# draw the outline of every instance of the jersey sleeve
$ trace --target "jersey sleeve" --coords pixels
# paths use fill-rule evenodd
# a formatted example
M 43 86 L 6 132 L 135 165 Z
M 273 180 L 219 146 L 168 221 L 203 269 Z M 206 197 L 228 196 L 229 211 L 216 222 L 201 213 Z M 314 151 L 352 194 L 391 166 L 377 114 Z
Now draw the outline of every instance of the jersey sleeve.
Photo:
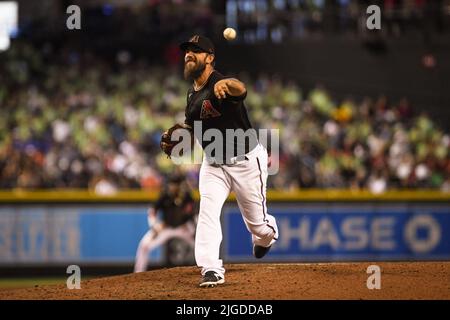
M 184 198 L 184 202 L 187 203 L 193 203 L 194 201 L 194 200 L 190 192 L 186 192 Z
M 154 209 L 157 211 L 162 209 L 165 196 L 163 195 L 161 195 L 157 200 L 154 206 Z
M 195 214 L 195 202 L 190 193 L 191 192 L 186 192 L 184 196 L 183 202 L 184 210 L 186 210 L 185 213 L 188 217 L 187 221 L 188 220 L 192 219 Z
M 235 96 L 227 95 L 227 96 L 226 100 L 227 99 L 232 102 L 238 102 L 242 101 L 246 98 L 247 94 L 247 90 L 245 93 L 239 96 Z

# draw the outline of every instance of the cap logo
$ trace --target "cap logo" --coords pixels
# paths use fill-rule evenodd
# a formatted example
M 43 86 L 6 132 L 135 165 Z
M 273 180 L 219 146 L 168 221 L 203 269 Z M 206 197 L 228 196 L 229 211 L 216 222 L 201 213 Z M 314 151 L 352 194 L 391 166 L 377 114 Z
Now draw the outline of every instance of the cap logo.
M 198 43 L 199 39 L 199 36 L 197 35 L 193 36 L 189 41 L 189 42 Z

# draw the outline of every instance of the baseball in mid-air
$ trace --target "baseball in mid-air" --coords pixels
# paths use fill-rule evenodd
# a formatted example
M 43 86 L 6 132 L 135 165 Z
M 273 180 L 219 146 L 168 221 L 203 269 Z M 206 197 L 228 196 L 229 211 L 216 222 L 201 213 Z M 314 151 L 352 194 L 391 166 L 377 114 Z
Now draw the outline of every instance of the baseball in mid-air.
M 230 41 L 235 39 L 237 34 L 236 35 L 236 30 L 230 27 L 229 27 L 225 29 L 223 33 L 225 39 L 229 41 Z

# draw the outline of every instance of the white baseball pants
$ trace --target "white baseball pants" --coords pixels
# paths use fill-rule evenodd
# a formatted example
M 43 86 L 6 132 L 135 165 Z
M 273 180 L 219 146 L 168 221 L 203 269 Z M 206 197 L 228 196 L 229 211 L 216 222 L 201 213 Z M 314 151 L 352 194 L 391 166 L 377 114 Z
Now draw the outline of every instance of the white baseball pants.
M 142 272 L 146 271 L 149 258 L 149 253 L 154 249 L 164 244 L 173 238 L 178 238 L 182 239 L 188 243 L 192 247 L 194 247 L 194 234 L 195 228 L 192 222 L 188 222 L 176 228 L 169 227 L 165 227 L 157 234 L 152 228 L 144 235 L 139 244 L 136 255 L 135 262 L 134 272 Z
M 225 272 L 222 261 L 219 257 L 222 234 L 220 219 L 222 207 L 230 192 L 234 191 L 242 215 L 247 228 L 252 235 L 252 242 L 257 245 L 267 247 L 273 244 L 278 238 L 278 230 L 275 218 L 267 213 L 266 200 L 266 188 L 268 160 L 267 150 L 261 145 L 259 145 L 248 154 L 245 160 L 241 160 L 232 165 L 217 165 L 211 164 L 204 158 L 201 166 L 199 180 L 200 202 L 199 216 L 197 225 L 195 243 L 195 257 L 197 265 L 202 268 L 202 276 L 208 271 L 214 271 L 223 277 Z

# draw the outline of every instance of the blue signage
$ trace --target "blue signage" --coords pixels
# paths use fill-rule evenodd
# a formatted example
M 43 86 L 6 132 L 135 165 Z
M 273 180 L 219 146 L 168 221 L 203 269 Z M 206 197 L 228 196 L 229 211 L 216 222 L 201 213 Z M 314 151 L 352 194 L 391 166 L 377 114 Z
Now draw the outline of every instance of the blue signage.
M 450 259 L 450 206 L 420 205 L 352 205 L 330 204 L 315 206 L 296 205 L 289 207 L 269 207 L 270 212 L 276 217 L 280 233 L 279 238 L 263 261 L 324 261 L 357 260 L 419 260 Z M 225 261 L 253 261 L 251 237 L 245 226 L 239 211 L 231 208 L 225 215 L 224 246 L 224 255 Z
M 450 204 L 406 204 L 360 203 L 350 204 L 328 203 L 324 204 L 298 204 L 269 206 L 269 210 L 277 219 L 280 234 L 279 239 L 264 260 L 255 260 L 252 255 L 251 237 L 246 228 L 237 206 L 226 206 L 223 215 L 223 259 L 227 262 L 259 262 L 263 261 L 298 262 L 308 261 L 427 260 L 450 260 Z M 108 205 L 29 206 L 23 205 L 0 207 L 0 264 L 5 265 L 44 263 L 133 263 L 139 241 L 148 230 L 146 205 Z M 150 264 L 160 264 L 164 263 L 162 247 L 150 254 Z
M 133 263 L 138 245 L 141 238 L 149 229 L 145 206 L 119 206 L 72 206 L 58 207 L 36 206 L 32 207 L 24 206 L 7 206 L 0 208 L 0 264 L 61 263 L 74 262 L 85 263 Z M 162 248 L 157 248 L 150 253 L 149 264 L 159 264 L 163 262 Z
M 115 262 L 133 262 L 139 242 L 142 237 L 149 229 L 147 218 L 146 209 L 126 208 L 111 208 L 107 209 L 101 208 L 94 209 L 89 207 L 88 209 L 80 210 L 79 219 L 80 241 L 80 260 L 94 262 L 108 261 Z M 150 253 L 149 263 L 160 262 L 162 257 L 161 252 L 161 248 L 157 248 Z

